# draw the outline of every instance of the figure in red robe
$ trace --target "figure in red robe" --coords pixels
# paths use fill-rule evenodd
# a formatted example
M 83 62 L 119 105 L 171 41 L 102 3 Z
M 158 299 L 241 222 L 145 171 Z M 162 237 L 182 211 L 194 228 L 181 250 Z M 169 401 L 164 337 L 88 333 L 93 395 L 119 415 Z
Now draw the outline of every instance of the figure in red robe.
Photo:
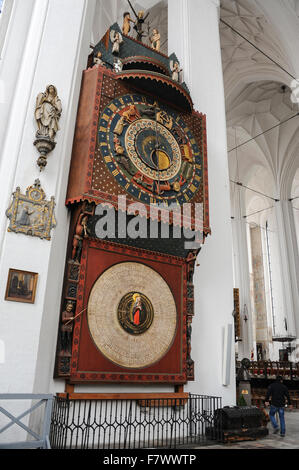
M 134 302 L 132 314 L 133 314 L 133 324 L 137 326 L 142 322 L 142 316 L 143 310 L 142 301 L 141 297 L 137 294 L 134 294 L 133 298 L 135 302 Z

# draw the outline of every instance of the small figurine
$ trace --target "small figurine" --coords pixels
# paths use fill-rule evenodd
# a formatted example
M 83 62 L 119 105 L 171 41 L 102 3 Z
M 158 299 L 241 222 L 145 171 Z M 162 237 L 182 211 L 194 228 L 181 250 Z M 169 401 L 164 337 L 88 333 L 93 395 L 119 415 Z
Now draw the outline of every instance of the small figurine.
M 119 58 L 115 58 L 114 60 L 113 67 L 114 71 L 117 72 L 117 73 L 122 71 L 123 66 L 122 62 Z
M 41 136 L 50 138 L 53 141 L 56 134 L 59 129 L 58 122 L 60 118 L 62 110 L 61 101 L 58 97 L 56 87 L 52 85 L 48 85 L 45 92 L 41 93 L 37 96 L 36 102 L 35 117 L 38 128 L 36 136 L 39 137 Z
M 160 51 L 160 41 L 161 37 L 157 29 L 153 29 L 153 33 L 151 37 L 150 36 L 151 46 L 152 48 L 157 51 Z
M 45 91 L 38 94 L 36 101 L 35 113 L 35 118 L 38 129 L 36 133 L 36 139 L 33 143 L 36 147 L 41 156 L 37 159 L 37 163 L 41 171 L 47 164 L 47 155 L 56 147 L 55 136 L 59 128 L 59 122 L 62 111 L 62 106 L 61 101 L 58 96 L 56 87 L 52 85 L 48 85 Z
M 170 68 L 172 72 L 172 78 L 174 81 L 181 82 L 181 73 L 183 69 L 181 69 L 178 62 L 173 63 L 173 61 L 170 61 Z
M 145 34 L 143 34 L 143 25 L 145 21 L 149 14 L 148 12 L 146 16 L 144 16 L 144 12 L 142 9 L 140 12 L 139 10 L 137 17 L 136 15 L 136 20 L 134 28 L 136 30 L 137 34 L 137 40 L 141 42 L 142 42 L 142 39 Z
M 103 54 L 99 51 L 95 57 L 94 55 L 94 62 L 93 60 L 94 65 L 104 65 L 104 63 L 102 59 L 101 60 L 102 55 Z
M 125 12 L 123 16 L 123 23 L 122 32 L 124 35 L 128 35 L 131 29 L 131 27 L 130 22 L 135 23 L 135 21 L 130 18 L 130 14 L 129 12 Z
M 67 355 L 71 355 L 72 338 L 73 324 L 74 317 L 73 310 L 73 302 L 69 301 L 68 301 L 65 309 L 62 313 L 61 338 L 61 350 Z
M 120 46 L 123 42 L 122 36 L 118 31 L 112 30 L 111 29 L 110 35 L 110 39 L 113 45 L 112 48 L 112 54 L 118 55 L 119 54 Z
M 87 236 L 87 224 L 88 216 L 83 213 L 80 214 L 75 230 L 75 233 L 73 238 L 72 251 L 72 260 L 75 261 L 79 262 L 79 261 L 81 254 L 82 248 L 83 238 Z
M 140 10 L 137 14 L 133 7 L 130 1 L 131 0 L 128 0 L 128 2 L 135 16 L 136 20 L 132 22 L 134 22 L 135 23 L 134 28 L 137 34 L 137 40 L 141 42 L 142 42 L 142 38 L 146 35 L 143 33 L 143 25 L 145 21 L 149 14 L 149 11 L 144 17 L 144 11 L 142 10 Z

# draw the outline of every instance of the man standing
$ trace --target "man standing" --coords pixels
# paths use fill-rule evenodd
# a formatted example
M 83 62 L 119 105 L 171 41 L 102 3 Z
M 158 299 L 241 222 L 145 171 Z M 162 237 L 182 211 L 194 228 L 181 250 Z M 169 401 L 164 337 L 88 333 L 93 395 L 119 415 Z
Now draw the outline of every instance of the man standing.
M 288 404 L 292 409 L 290 397 L 287 387 L 283 383 L 283 379 L 281 376 L 277 376 L 276 381 L 269 386 L 267 392 L 265 400 L 265 405 L 269 407 L 269 400 L 271 396 L 270 417 L 270 419 L 274 429 L 274 435 L 278 432 L 279 428 L 275 416 L 277 411 L 279 415 L 280 425 L 280 436 L 283 437 L 285 436 L 285 420 L 284 416 L 285 398 L 287 398 Z

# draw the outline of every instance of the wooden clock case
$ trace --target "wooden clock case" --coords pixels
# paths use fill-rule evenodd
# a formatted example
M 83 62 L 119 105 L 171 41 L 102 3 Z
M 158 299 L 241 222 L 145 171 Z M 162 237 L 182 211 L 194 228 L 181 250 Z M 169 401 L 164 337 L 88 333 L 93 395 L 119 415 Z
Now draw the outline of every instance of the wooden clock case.
M 127 94 L 141 93 L 145 96 L 152 97 L 176 110 L 187 124 L 201 153 L 201 182 L 197 190 L 190 200 L 194 209 L 195 202 L 203 204 L 202 241 L 210 232 L 209 221 L 206 134 L 206 117 L 194 110 L 187 86 L 172 81 L 169 66 L 169 57 L 157 52 L 130 37 L 124 37 L 123 70 L 120 74 L 114 71 L 108 32 L 94 50 L 101 50 L 107 64 L 91 66 L 84 71 L 77 117 L 66 203 L 71 212 L 71 219 L 61 311 L 65 311 L 67 301 L 73 304 L 72 344 L 69 351 L 62 350 L 61 342 L 62 316 L 60 322 L 57 346 L 57 352 L 54 376 L 66 378 L 70 383 L 162 383 L 181 385 L 194 378 L 194 365 L 191 355 L 191 325 L 194 312 L 194 289 L 192 281 L 195 261 L 199 249 L 184 250 L 183 241 L 173 238 L 165 243 L 160 240 L 133 240 L 117 238 L 109 240 L 98 239 L 95 233 L 96 207 L 108 205 L 118 209 L 118 196 L 126 196 L 122 210 L 126 212 L 131 204 L 136 202 L 136 198 L 119 185 L 108 170 L 98 143 L 98 135 L 102 110 L 114 99 Z M 110 360 L 99 350 L 92 337 L 88 323 L 88 302 L 93 285 L 108 268 L 124 262 L 137 262 L 149 267 L 158 273 L 168 285 L 175 301 L 177 316 L 176 328 L 172 343 L 164 355 L 154 363 L 142 368 L 126 368 Z M 150 206 L 146 204 L 148 224 L 151 216 Z M 158 224 L 163 224 L 163 210 L 158 217 Z M 194 229 L 195 213 L 193 208 L 191 224 Z M 171 226 L 174 221 L 170 218 L 169 222 Z M 113 296 L 113 285 L 110 292 Z M 130 52 L 133 48 L 135 55 Z

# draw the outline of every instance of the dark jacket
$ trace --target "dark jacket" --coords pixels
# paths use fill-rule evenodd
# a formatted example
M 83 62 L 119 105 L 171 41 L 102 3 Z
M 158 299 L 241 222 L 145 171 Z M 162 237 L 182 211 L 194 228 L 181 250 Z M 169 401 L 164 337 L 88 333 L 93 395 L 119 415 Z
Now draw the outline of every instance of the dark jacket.
M 276 382 L 271 384 L 268 388 L 265 400 L 266 402 L 269 401 L 270 396 L 271 398 L 271 405 L 280 408 L 285 406 L 285 398 L 287 398 L 288 404 L 291 405 L 290 396 L 287 387 L 280 382 Z

